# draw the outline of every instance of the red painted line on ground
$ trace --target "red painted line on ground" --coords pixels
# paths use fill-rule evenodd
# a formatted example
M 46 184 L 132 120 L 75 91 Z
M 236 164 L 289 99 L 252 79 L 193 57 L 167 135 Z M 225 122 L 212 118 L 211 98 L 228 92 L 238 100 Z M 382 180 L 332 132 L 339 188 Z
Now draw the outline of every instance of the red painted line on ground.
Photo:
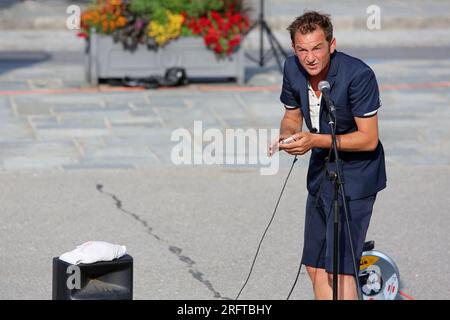
M 202 91 L 225 91 L 246 92 L 267 91 L 277 91 L 281 90 L 281 85 L 277 84 L 278 85 L 266 86 L 217 86 L 213 85 L 209 86 L 208 85 L 198 86 L 198 89 Z
M 450 82 L 432 82 L 428 83 L 410 83 L 385 85 L 381 85 L 380 88 L 382 90 L 392 90 L 413 89 L 422 89 L 433 88 L 450 87 Z
M 128 87 L 93 87 L 91 88 L 75 88 L 53 89 L 46 89 L 24 90 L 12 90 L 0 91 L 0 95 L 17 95 L 40 94 L 57 94 L 78 93 L 93 93 L 110 92 L 114 92 L 139 91 L 143 91 L 146 89 L 141 87 L 132 88 Z
M 399 291 L 399 294 L 410 300 L 416 300 L 416 299 L 406 294 L 401 291 Z
M 76 94 L 89 93 L 128 92 L 150 91 L 167 90 L 177 90 L 181 87 L 161 87 L 157 89 L 147 89 L 143 87 L 117 87 L 101 86 L 99 87 L 73 88 L 53 89 L 16 90 L 8 90 L 0 91 L 0 95 L 21 95 L 44 94 L 68 94 L 72 93 Z M 187 90 L 195 90 L 207 92 L 254 92 L 267 91 L 272 92 L 281 90 L 281 85 L 277 84 L 278 85 L 264 86 L 245 86 L 229 85 L 190 85 L 181 88 Z M 381 85 L 380 89 L 385 91 L 396 90 L 408 90 L 450 87 L 450 82 L 434 82 L 430 83 L 414 83 L 392 84 Z

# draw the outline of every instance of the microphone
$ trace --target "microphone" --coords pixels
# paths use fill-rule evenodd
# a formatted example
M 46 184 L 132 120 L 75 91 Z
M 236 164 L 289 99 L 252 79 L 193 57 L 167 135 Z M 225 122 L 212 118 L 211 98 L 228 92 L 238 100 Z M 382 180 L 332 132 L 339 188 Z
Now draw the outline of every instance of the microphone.
M 320 81 L 318 85 L 318 89 L 321 91 L 322 95 L 325 100 L 325 103 L 331 116 L 334 121 L 336 121 L 335 107 L 330 97 L 330 85 L 328 81 Z

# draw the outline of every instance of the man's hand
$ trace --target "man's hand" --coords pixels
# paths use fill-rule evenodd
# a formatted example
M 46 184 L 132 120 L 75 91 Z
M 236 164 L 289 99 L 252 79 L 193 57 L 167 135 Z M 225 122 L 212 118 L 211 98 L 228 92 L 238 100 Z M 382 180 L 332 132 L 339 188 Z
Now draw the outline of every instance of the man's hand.
M 289 143 L 283 144 L 279 144 L 279 150 L 283 150 L 292 155 L 302 155 L 306 153 L 314 147 L 315 147 L 314 143 L 315 139 L 314 138 L 314 134 L 313 134 L 309 132 L 301 132 L 294 134 L 293 137 L 295 141 Z
M 279 150 L 280 142 L 290 137 L 290 135 L 284 134 L 280 134 L 279 136 L 272 141 L 269 147 L 268 153 L 270 157 Z
M 301 132 L 302 128 L 303 115 L 302 115 L 300 107 L 295 109 L 286 109 L 282 120 L 280 126 L 280 134 L 278 138 L 274 139 L 269 147 L 268 153 L 271 157 L 275 152 L 279 151 L 279 146 L 281 141 L 287 139 L 297 132 Z

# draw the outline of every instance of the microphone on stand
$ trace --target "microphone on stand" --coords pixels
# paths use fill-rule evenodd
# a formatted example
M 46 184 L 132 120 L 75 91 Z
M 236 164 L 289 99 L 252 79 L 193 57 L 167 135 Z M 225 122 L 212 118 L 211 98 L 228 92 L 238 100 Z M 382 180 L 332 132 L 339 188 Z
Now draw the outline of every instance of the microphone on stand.
M 333 121 L 336 122 L 336 112 L 334 104 L 331 99 L 330 96 L 330 85 L 328 81 L 320 81 L 318 85 L 318 89 L 322 92 L 322 96 L 325 100 L 325 103 Z

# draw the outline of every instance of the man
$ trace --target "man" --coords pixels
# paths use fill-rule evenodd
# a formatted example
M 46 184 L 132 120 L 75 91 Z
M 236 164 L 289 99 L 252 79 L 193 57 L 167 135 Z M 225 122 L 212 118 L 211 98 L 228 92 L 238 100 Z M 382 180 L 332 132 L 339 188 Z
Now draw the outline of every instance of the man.
M 317 85 L 324 79 L 331 85 L 330 96 L 336 108 L 336 125 L 337 143 L 343 171 L 343 178 L 356 261 L 358 268 L 364 242 L 377 192 L 385 188 L 386 178 L 383 147 L 378 137 L 378 121 L 377 112 L 380 105 L 378 85 L 373 71 L 360 60 L 336 51 L 336 42 L 329 16 L 311 10 L 294 20 L 289 29 L 295 55 L 288 57 L 284 65 L 283 85 L 280 99 L 285 107 L 285 114 L 280 125 L 279 142 L 292 136 L 293 141 L 288 143 L 279 143 L 275 146 L 292 155 L 303 155 L 311 150 L 311 154 L 307 180 L 308 195 L 306 209 L 303 257 L 302 262 L 306 267 L 312 282 L 316 299 L 332 299 L 333 247 L 333 207 L 334 185 L 326 175 L 326 171 L 335 168 L 334 155 L 329 153 L 332 141 L 328 121 L 328 112 Z M 339 254 L 338 279 L 338 299 L 357 299 L 357 294 L 352 255 L 350 248 L 341 196 L 339 196 L 340 208 Z M 303 119 L 309 131 L 302 131 Z M 328 168 L 324 167 L 329 159 Z M 275 152 L 271 146 L 270 153 Z

